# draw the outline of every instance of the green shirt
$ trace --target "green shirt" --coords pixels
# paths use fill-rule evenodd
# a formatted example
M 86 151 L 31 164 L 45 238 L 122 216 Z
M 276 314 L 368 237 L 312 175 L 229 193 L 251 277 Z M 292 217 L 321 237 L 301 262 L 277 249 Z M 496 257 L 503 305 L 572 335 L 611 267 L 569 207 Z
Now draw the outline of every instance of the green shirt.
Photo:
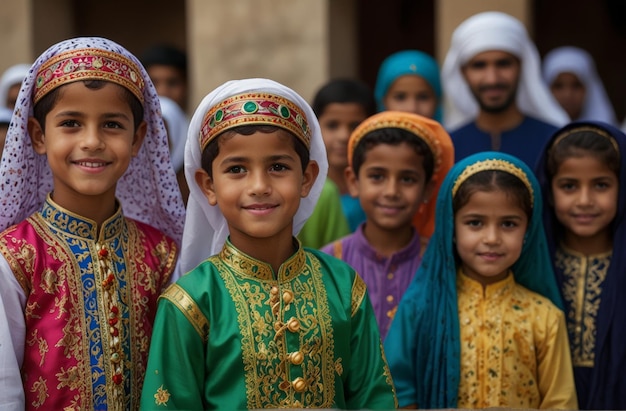
M 277 274 L 265 263 L 246 256 L 227 241 L 221 253 L 210 258 L 170 287 L 161 297 L 156 317 L 140 409 L 209 409 L 304 408 L 391 409 L 396 407 L 395 393 L 384 355 L 378 330 L 364 282 L 347 264 L 316 250 L 299 248 L 280 268 Z

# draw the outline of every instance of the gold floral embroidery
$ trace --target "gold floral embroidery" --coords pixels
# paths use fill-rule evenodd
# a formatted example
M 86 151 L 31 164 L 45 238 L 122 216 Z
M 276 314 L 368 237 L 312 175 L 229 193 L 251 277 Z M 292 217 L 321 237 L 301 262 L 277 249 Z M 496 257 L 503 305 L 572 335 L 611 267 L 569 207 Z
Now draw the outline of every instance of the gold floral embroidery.
M 354 316 L 358 309 L 361 305 L 364 298 L 366 294 L 366 285 L 362 278 L 357 274 L 354 279 L 352 287 L 351 315 Z
M 49 350 L 48 344 L 46 340 L 40 337 L 39 338 L 38 330 L 34 330 L 32 334 L 30 339 L 25 342 L 30 346 L 38 345 L 40 359 L 39 364 L 40 368 L 45 363 L 45 357 Z
M 74 366 L 67 369 L 67 370 L 63 367 L 61 367 L 60 372 L 55 375 L 58 379 L 59 383 L 57 386 L 57 390 L 67 386 L 71 390 L 76 390 L 80 384 L 80 378 L 77 367 Z
M 30 387 L 30 392 L 35 393 L 35 400 L 31 403 L 35 408 L 39 408 L 45 401 L 49 396 L 48 389 L 46 381 L 40 376 L 33 384 L 31 388 Z
M 244 365 L 247 396 L 247 408 L 292 407 L 296 404 L 304 404 L 308 407 L 327 408 L 334 404 L 335 388 L 334 379 L 343 371 L 342 360 L 334 358 L 334 331 L 319 260 L 301 249 L 280 268 L 275 280 L 270 266 L 240 254 L 227 243 L 221 255 L 229 258 L 214 257 L 209 258 L 223 279 L 237 310 L 237 319 L 241 334 L 242 358 Z M 272 273 L 272 278 L 267 278 L 268 273 Z
M 516 408 L 538 408 L 541 403 L 541 396 L 538 385 L 535 335 L 537 324 L 552 324 L 558 320 L 555 316 L 557 311 L 546 299 L 516 285 L 512 275 L 501 281 L 490 285 L 483 289 L 482 285 L 459 272 L 457 276 L 458 304 L 461 344 L 461 375 L 458 393 L 458 408 L 484 408 L 497 406 Z
M 594 361 L 596 326 L 596 321 L 601 299 L 602 285 L 606 277 L 611 258 L 611 252 L 587 257 L 561 246 L 555 253 L 555 266 L 563 273 L 564 279 L 561 287 L 564 298 L 568 332 L 570 339 L 570 343 L 573 365 L 577 367 L 593 367 Z
M 162 405 L 166 405 L 169 400 L 170 396 L 171 396 L 167 389 L 164 389 L 162 384 L 157 390 L 157 391 L 154 395 L 155 400 L 155 404 L 159 406 Z

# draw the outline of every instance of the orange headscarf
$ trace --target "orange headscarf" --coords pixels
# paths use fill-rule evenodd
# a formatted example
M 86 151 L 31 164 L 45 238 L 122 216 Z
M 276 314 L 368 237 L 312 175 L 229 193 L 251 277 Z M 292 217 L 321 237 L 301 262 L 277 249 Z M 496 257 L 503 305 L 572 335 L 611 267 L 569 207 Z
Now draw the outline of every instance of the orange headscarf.
M 409 131 L 425 142 L 432 151 L 434 159 L 434 168 L 432 178 L 433 188 L 430 200 L 422 204 L 413 218 L 413 224 L 422 238 L 430 238 L 434 230 L 436 200 L 440 186 L 454 162 L 454 150 L 450 136 L 437 121 L 412 113 L 393 111 L 384 111 L 370 117 L 361 123 L 351 134 L 348 144 L 348 159 L 350 167 L 352 166 L 352 159 L 355 148 L 364 136 L 373 131 L 388 128 L 399 128 Z

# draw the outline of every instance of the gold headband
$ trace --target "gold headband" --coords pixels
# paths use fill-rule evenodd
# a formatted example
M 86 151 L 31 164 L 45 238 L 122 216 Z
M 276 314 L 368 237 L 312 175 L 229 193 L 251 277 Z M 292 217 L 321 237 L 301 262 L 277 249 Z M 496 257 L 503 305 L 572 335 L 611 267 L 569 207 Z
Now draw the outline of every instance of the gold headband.
M 120 54 L 95 48 L 85 48 L 65 52 L 57 55 L 45 62 L 39 69 L 37 73 L 33 99 L 35 104 L 43 97 L 51 91 L 60 86 L 69 83 L 82 80 L 101 80 L 113 82 L 131 91 L 143 105 L 144 101 L 143 95 L 144 83 L 139 67 L 131 60 Z
M 617 142 L 614 137 L 613 137 L 604 130 L 600 128 L 591 126 L 583 126 L 579 127 L 575 127 L 567 130 L 557 136 L 551 146 L 551 149 L 557 146 L 562 140 L 571 135 L 575 133 L 582 132 L 592 132 L 597 134 L 608 139 L 613 146 L 619 157 L 621 155 L 620 150 Z
M 213 140 L 216 136 L 225 131 L 241 125 L 273 125 L 287 130 L 293 133 L 304 143 L 306 147 L 310 149 L 311 132 L 304 113 L 302 109 L 288 99 L 274 94 L 259 92 L 241 94 L 229 97 L 211 108 L 204 117 L 200 134 L 200 142 L 201 150 L 205 149 L 209 142 Z
M 452 196 L 454 197 L 462 184 L 470 177 L 482 171 L 504 171 L 516 177 L 523 182 L 526 186 L 530 194 L 531 206 L 534 204 L 534 194 L 532 186 L 525 172 L 519 167 L 508 161 L 499 159 L 486 159 L 488 160 L 479 161 L 466 167 L 458 177 L 454 183 L 452 190 Z
M 439 141 L 430 130 L 419 123 L 418 116 L 405 113 L 387 111 L 375 115 L 367 119 L 356 128 L 350 137 L 348 144 L 348 161 L 351 166 L 355 148 L 365 135 L 376 130 L 391 128 L 398 128 L 408 131 L 426 143 L 433 155 L 434 159 L 434 166 L 433 175 L 436 174 L 441 164 L 441 150 Z

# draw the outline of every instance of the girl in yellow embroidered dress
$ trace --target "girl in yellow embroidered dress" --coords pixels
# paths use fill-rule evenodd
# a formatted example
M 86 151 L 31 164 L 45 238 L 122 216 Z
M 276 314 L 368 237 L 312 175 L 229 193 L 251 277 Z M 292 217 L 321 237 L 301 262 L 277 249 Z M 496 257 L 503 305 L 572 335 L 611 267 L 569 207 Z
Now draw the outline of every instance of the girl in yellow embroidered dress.
M 469 157 L 456 165 L 448 174 L 439 192 L 435 229 L 421 266 L 400 304 L 384 345 L 401 407 L 438 408 L 486 408 L 491 407 L 577 409 L 577 405 L 563 313 L 551 300 L 560 305 L 560 299 L 552 274 L 541 221 L 541 198 L 537 183 L 528 167 L 519 159 L 502 153 L 486 152 Z

